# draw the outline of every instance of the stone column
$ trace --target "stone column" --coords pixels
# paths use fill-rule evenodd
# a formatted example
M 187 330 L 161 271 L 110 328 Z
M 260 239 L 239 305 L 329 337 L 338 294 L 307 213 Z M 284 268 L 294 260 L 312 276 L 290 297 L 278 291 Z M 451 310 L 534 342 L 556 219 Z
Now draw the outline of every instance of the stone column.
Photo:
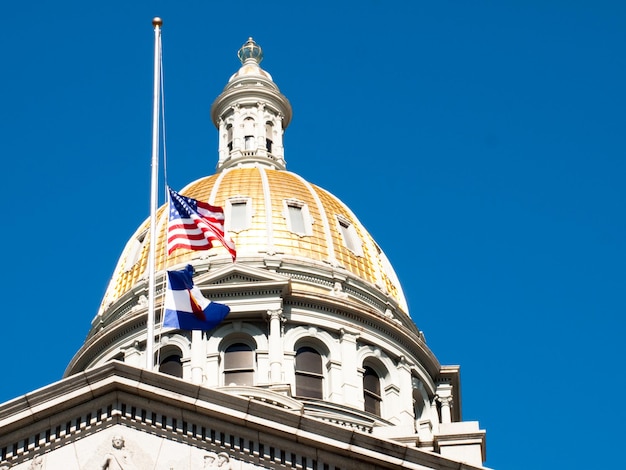
M 283 135 L 284 132 L 283 123 L 284 116 L 280 113 L 274 121 L 275 136 L 275 140 L 273 143 L 273 149 L 272 153 L 279 159 L 284 160 Z
M 357 342 L 358 334 L 343 328 L 340 331 L 341 364 L 342 372 L 342 386 L 343 403 L 352 406 L 357 403 L 363 403 L 362 374 L 357 373 L 361 365 L 357 363 Z
M 268 351 L 270 367 L 270 383 L 273 384 L 281 383 L 283 381 L 282 372 L 283 355 L 282 340 L 282 323 L 283 317 L 281 308 L 276 310 L 268 310 L 267 313 L 269 320 L 269 351 Z
M 190 363 L 191 371 L 191 379 L 193 384 L 201 384 L 203 380 L 203 368 L 205 360 L 205 354 L 204 339 L 203 332 L 199 330 L 192 330 L 191 353 Z
M 218 161 L 221 163 L 225 161 L 228 157 L 227 138 L 226 122 L 220 117 L 219 119 L 218 136 L 219 140 L 218 141 Z
M 239 151 L 238 155 L 241 155 L 240 152 L 243 148 L 243 131 L 242 127 L 243 123 L 241 117 L 241 110 L 239 104 L 235 104 L 233 107 L 233 150 Z
M 409 433 L 414 427 L 413 386 L 411 370 L 411 364 L 409 364 L 403 355 L 399 360 L 397 366 L 397 371 L 400 382 L 398 385 L 400 395 L 396 404 L 391 403 L 394 412 L 391 416 L 397 416 L 399 424 L 405 427 Z
M 437 394 L 436 400 L 440 403 L 441 407 L 441 424 L 451 423 L 451 406 L 453 397 L 452 394 L 452 385 L 446 383 L 438 384 L 436 392 Z
M 265 125 L 266 119 L 264 118 L 265 112 L 265 104 L 261 102 L 257 102 L 257 116 L 256 123 L 257 121 L 256 136 L 256 149 L 258 154 L 267 155 L 266 146 L 266 130 Z

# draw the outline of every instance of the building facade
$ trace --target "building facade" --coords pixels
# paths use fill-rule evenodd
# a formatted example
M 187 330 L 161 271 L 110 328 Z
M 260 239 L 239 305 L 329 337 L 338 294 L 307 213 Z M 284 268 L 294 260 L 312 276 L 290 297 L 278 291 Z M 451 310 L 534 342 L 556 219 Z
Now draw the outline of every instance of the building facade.
M 0 468 L 101 469 L 289 468 L 331 470 L 358 468 L 475 469 L 485 461 L 485 433 L 476 422 L 462 422 L 459 367 L 440 365 L 411 318 L 399 280 L 384 253 L 350 209 L 334 195 L 287 170 L 283 137 L 292 116 L 291 104 L 261 65 L 262 49 L 250 38 L 239 51 L 241 65 L 212 105 L 211 117 L 220 134 L 216 173 L 189 183 L 180 194 L 225 208 L 226 231 L 238 246 L 236 262 L 221 245 L 206 251 L 178 250 L 167 256 L 168 207 L 161 207 L 157 214 L 157 239 L 151 240 L 149 219 L 138 228 L 123 250 L 84 345 L 74 356 L 60 382 L 0 406 Z M 195 269 L 194 282 L 208 299 L 229 305 L 231 312 L 219 326 L 208 332 L 167 329 L 160 325 L 167 270 L 181 269 L 190 264 Z M 156 312 L 154 368 L 147 367 L 148 257 L 151 246 L 156 250 Z

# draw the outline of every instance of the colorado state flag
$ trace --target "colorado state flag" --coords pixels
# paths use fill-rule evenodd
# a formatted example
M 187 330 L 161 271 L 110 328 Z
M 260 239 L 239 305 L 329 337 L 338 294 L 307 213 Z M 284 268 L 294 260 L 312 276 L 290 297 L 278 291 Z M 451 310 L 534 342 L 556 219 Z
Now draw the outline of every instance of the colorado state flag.
M 185 330 L 211 330 L 221 323 L 230 311 L 229 307 L 223 304 L 212 302 L 204 297 L 199 288 L 194 285 L 192 278 L 194 270 L 190 264 L 185 269 L 178 271 L 167 271 L 167 288 L 165 298 L 165 311 L 163 323 L 163 328 L 170 327 Z

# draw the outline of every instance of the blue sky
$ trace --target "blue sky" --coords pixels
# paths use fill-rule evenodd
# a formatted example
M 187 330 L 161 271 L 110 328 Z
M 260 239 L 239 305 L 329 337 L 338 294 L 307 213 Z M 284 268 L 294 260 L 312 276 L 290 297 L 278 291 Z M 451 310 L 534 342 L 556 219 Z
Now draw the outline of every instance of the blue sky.
M 285 135 L 287 168 L 333 193 L 350 206 L 390 258 L 403 285 L 413 318 L 442 364 L 461 364 L 464 420 L 478 420 L 487 433 L 487 466 L 500 469 L 613 467 L 621 458 L 625 413 L 621 405 L 624 358 L 626 235 L 624 208 L 626 200 L 626 1 L 426 1 L 368 0 L 335 2 L 78 1 L 14 2 L 4 6 L 0 34 L 3 67 L 0 76 L 0 153 L 7 209 L 0 238 L 4 251 L 5 280 L 0 284 L 4 378 L 0 384 L 0 403 L 58 380 L 84 340 L 123 246 L 149 212 L 152 92 L 152 16 L 162 16 L 169 185 L 177 189 L 214 171 L 217 160 L 217 133 L 210 121 L 210 105 L 239 65 L 236 52 L 250 35 L 265 49 L 264 65 L 293 106 L 294 118 Z

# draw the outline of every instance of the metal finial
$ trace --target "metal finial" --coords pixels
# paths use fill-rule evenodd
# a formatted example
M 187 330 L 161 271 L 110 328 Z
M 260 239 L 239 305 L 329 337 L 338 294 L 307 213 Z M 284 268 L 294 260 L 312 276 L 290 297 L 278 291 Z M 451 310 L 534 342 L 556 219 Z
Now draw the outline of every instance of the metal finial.
M 242 46 L 238 52 L 238 56 L 242 64 L 247 61 L 251 59 L 258 64 L 263 60 L 263 53 L 261 47 L 256 44 L 252 37 L 249 37 L 248 41 Z
M 159 17 L 154 17 L 152 21 L 152 25 L 155 27 L 161 27 L 163 23 L 163 20 Z

